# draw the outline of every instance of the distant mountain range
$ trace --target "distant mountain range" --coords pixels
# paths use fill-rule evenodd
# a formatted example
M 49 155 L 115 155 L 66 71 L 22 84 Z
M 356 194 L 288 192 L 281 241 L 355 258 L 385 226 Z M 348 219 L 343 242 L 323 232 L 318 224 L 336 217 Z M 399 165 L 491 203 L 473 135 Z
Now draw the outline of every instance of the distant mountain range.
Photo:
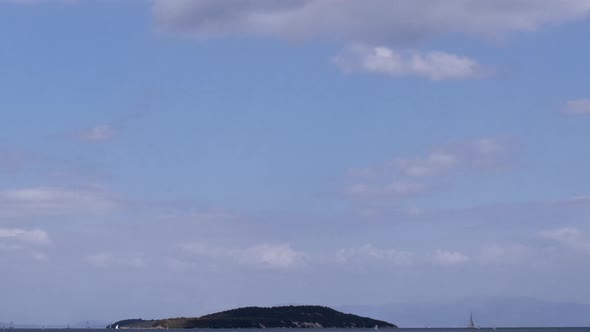
M 483 327 L 519 327 L 546 326 L 550 327 L 581 326 L 590 326 L 590 304 L 548 302 L 530 298 L 475 298 L 452 302 L 438 303 L 393 303 L 375 306 L 349 305 L 336 308 L 345 312 L 354 312 L 359 314 L 389 321 L 394 321 L 401 327 L 466 327 L 471 311 L 476 325 Z
M 330 308 L 321 306 L 282 306 L 269 308 L 253 307 L 248 307 L 230 310 L 198 317 L 186 317 L 155 320 L 131 319 L 119 321 L 107 326 L 107 328 L 121 328 L 125 329 L 142 328 L 328 328 L 371 328 L 375 327 L 384 328 L 395 328 L 395 325 L 387 322 L 340 312 Z

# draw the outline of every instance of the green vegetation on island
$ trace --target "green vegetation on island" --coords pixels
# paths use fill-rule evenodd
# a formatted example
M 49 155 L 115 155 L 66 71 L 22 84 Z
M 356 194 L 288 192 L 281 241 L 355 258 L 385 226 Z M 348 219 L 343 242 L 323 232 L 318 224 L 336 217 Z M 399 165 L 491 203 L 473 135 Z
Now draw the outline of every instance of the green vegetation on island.
M 184 328 L 376 328 L 396 328 L 397 326 L 387 322 L 340 312 L 324 306 L 281 306 L 268 308 L 258 307 L 248 307 L 230 310 L 198 317 L 188 318 L 184 317 L 155 320 L 131 319 L 123 320 L 111 324 L 106 328 L 132 329 L 137 328 L 147 329 Z

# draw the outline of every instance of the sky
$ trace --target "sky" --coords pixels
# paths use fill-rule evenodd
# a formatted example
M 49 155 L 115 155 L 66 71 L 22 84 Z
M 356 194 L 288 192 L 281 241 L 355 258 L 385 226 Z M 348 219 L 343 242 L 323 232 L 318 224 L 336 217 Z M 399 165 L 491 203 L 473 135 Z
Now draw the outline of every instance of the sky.
M 0 0 L 0 322 L 49 324 L 197 315 L 247 305 L 316 304 L 335 306 L 398 303 L 448 303 L 475 296 L 524 297 L 553 302 L 590 303 L 590 144 L 590 1 L 586 0 L 444 0 L 421 1 L 399 0 L 268 0 Z

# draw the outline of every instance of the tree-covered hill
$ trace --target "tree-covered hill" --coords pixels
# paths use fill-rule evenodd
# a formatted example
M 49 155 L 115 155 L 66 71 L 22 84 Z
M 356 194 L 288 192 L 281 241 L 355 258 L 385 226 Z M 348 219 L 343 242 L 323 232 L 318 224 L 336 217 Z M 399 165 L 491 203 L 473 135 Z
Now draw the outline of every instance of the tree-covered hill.
M 230 310 L 198 317 L 190 318 L 185 317 L 154 320 L 131 319 L 119 321 L 109 326 L 123 328 L 252 328 L 372 328 L 376 326 L 380 328 L 395 328 L 395 325 L 387 322 L 340 312 L 327 307 L 319 306 L 282 306 L 269 308 L 255 307 L 248 307 Z

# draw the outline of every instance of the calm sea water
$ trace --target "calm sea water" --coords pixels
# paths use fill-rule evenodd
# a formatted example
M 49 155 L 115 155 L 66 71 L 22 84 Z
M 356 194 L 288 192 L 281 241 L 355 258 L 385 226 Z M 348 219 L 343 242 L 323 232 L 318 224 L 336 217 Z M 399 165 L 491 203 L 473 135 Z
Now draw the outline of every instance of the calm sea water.
M 532 328 L 534 327 L 504 328 L 499 327 L 495 329 L 489 328 L 483 328 L 475 330 L 466 328 L 409 328 L 387 329 L 381 329 L 381 331 L 396 332 L 590 332 L 590 327 L 554 327 Z M 57 329 L 49 328 L 47 329 L 14 329 L 13 332 L 38 332 L 42 331 L 55 332 L 106 332 L 106 329 Z M 308 332 L 370 332 L 374 330 L 370 329 L 288 329 L 289 331 Z M 252 332 L 285 332 L 287 329 L 237 329 L 238 331 L 250 330 Z M 205 332 L 236 332 L 236 329 L 195 329 L 192 331 Z M 179 329 L 177 330 L 171 329 L 168 331 L 187 332 L 185 329 Z M 163 330 L 147 330 L 140 331 L 149 332 L 158 332 Z M 121 331 L 133 332 L 138 330 L 130 329 L 125 329 Z

